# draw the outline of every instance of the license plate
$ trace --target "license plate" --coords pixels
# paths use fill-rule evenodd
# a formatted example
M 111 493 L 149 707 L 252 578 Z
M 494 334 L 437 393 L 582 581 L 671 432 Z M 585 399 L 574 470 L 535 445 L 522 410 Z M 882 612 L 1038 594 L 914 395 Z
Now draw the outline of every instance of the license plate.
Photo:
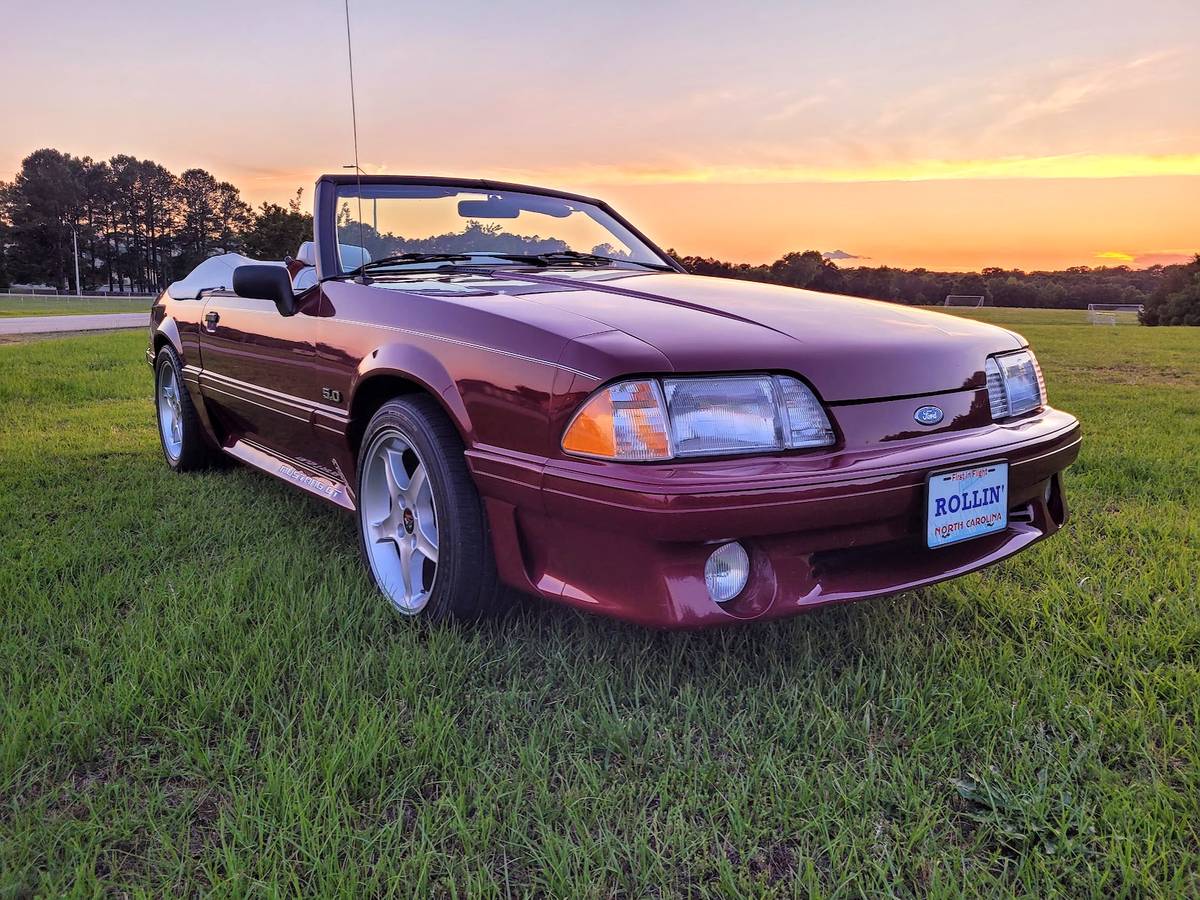
M 969 468 L 931 474 L 927 481 L 927 513 L 926 517 L 927 545 L 932 549 L 1002 530 L 1007 526 L 1008 463 L 992 462 Z

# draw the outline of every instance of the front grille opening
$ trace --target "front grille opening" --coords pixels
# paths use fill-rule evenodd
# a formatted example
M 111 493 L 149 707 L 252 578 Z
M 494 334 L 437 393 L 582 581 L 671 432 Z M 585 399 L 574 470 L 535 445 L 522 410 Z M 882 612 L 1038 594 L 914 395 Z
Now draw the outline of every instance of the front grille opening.
M 1016 523 L 1031 524 L 1034 522 L 1034 504 L 1030 502 L 1010 508 L 1008 512 L 1008 520 L 1010 524 Z
M 1061 526 L 1065 523 L 1067 514 L 1065 497 L 1062 480 L 1064 474 L 1060 472 L 1052 476 L 1048 506 L 1049 512 L 1053 520 L 1057 525 Z

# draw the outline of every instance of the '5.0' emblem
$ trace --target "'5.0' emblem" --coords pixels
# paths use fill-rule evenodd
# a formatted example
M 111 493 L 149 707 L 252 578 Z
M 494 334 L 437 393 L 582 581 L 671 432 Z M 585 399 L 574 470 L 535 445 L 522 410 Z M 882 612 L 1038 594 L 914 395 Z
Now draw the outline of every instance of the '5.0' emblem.
M 322 395 L 323 399 L 336 403 L 340 403 L 342 398 L 341 392 L 324 386 L 322 389 Z

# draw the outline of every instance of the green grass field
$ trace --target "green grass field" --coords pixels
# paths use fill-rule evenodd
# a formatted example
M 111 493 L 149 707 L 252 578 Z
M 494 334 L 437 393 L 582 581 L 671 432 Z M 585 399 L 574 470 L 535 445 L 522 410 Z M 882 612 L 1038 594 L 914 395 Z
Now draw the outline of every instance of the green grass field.
M 71 315 L 117 312 L 139 312 L 148 311 L 153 301 L 149 298 L 83 298 L 77 299 L 69 297 L 32 296 L 24 297 L 6 296 L 0 298 L 0 317 Z
M 957 315 L 1008 327 L 1014 327 L 1032 324 L 1037 326 L 1058 325 L 1090 325 L 1087 309 L 1054 309 L 1038 310 L 1014 308 L 972 308 L 932 306 L 923 308 L 936 312 Z M 1123 314 L 1123 319 L 1128 322 L 1134 317 Z
M 867 895 L 1198 896 L 1200 883 L 1200 329 L 1103 328 L 1059 323 L 1057 313 L 982 311 L 1025 334 L 1040 352 L 1052 401 L 1083 419 L 1086 446 L 1066 480 L 1073 518 L 1061 535 L 1002 565 L 943 586 L 770 625 L 699 634 L 652 633 L 529 601 L 514 617 L 481 627 L 430 627 L 397 620 L 372 591 L 357 559 L 352 520 L 268 477 L 240 468 L 181 478 L 161 462 L 140 332 L 0 346 L 0 897 L 96 892 L 350 895 L 381 894 L 483 896 Z

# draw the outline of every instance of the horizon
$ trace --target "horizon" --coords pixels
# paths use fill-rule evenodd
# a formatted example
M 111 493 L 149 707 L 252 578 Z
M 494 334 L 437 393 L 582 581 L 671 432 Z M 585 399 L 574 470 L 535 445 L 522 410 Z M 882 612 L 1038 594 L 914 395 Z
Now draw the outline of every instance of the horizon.
M 968 272 L 992 266 L 1030 270 L 1186 262 L 1200 246 L 1195 210 L 1200 194 L 1200 71 L 1194 3 L 1158 0 L 1131 21 L 1127 5 L 1051 3 L 1002 15 L 937 2 L 922 16 L 860 4 L 801 10 L 790 4 L 765 4 L 730 18 L 716 4 L 663 4 L 637 13 L 564 20 L 552 4 L 530 3 L 531 16 L 462 2 L 415 21 L 377 0 L 352 3 L 361 164 L 366 172 L 487 177 L 559 188 L 605 198 L 662 246 L 690 255 L 757 264 L 796 250 L 843 251 L 835 263 Z M 206 16 L 138 1 L 115 16 L 88 4 L 62 2 L 8 13 L 7 62 L 18 71 L 38 71 L 39 91 L 1 96 L 0 181 L 12 178 L 25 155 L 43 146 L 102 160 L 120 152 L 156 160 L 175 172 L 197 166 L 237 185 L 249 203 L 284 203 L 301 187 L 308 205 L 316 177 L 353 161 L 342 3 L 263 3 L 249 9 L 221 0 Z M 103 56 L 131 43 L 146 52 Z M 55 66 L 44 66 L 47 46 L 55 48 Z

